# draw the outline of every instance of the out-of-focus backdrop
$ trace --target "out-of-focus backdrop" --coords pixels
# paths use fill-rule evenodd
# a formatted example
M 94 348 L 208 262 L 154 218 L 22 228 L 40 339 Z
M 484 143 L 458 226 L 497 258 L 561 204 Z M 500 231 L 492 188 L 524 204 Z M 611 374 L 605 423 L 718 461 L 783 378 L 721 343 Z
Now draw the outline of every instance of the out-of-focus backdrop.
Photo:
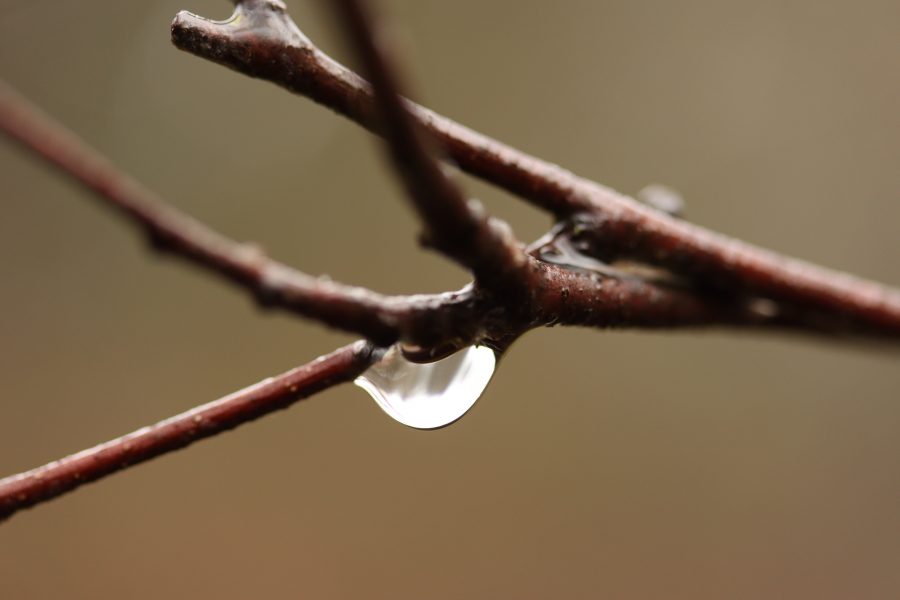
M 348 386 L 322 394 L 289 410 L 112 477 L 0 525 L 0 597 L 12 599 L 209 597 L 224 598 L 758 598 L 877 599 L 900 596 L 900 365 L 897 351 L 836 345 L 820 340 L 721 331 L 657 333 L 551 329 L 532 333 L 513 346 L 484 397 L 463 420 L 439 432 L 412 431 L 388 419 L 363 392 Z M 466 124 L 630 194 L 655 181 L 683 192 L 691 220 L 772 248 L 900 285 L 900 5 L 895 1 L 476 1 L 398 0 L 389 3 L 417 99 Z M 180 8 L 223 19 L 231 5 L 211 0 L 49 2 L 0 0 L 0 75 L 179 207 L 238 239 L 261 242 L 272 255 L 310 272 L 388 292 L 437 291 L 461 286 L 467 275 L 414 245 L 417 228 L 374 138 L 324 108 L 173 49 L 168 24 Z M 313 358 L 353 338 L 295 318 L 260 312 L 242 293 L 179 262 L 150 255 L 129 228 L 73 185 L 3 140 L 0 156 L 0 474 L 17 472 L 137 428 Z M 465 178 L 465 186 L 529 240 L 547 228 L 548 219 L 504 194 Z M 353 63 L 321 2 L 293 0 L 287 3 L 297 22 L 325 51 Z

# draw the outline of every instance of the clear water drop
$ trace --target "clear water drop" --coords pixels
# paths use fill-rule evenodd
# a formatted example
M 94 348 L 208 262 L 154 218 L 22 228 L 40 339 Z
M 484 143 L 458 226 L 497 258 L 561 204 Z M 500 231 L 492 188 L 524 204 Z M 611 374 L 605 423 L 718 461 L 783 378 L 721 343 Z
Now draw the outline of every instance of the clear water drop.
M 542 261 L 582 271 L 595 273 L 602 276 L 619 280 L 637 280 L 665 285 L 684 286 L 685 282 L 667 270 L 637 261 L 626 259 L 617 259 L 610 263 L 603 262 L 580 251 L 571 238 L 565 235 L 557 235 L 539 247 L 538 258 Z
M 636 194 L 636 198 L 640 201 L 649 206 L 672 216 L 679 217 L 683 215 L 685 206 L 684 200 L 679 192 L 667 186 L 660 184 L 650 184 L 642 189 Z
M 435 362 L 425 364 L 413 363 L 406 359 L 398 346 L 394 346 L 387 351 L 382 359 L 373 365 L 353 382 L 368 392 L 388 415 L 407 426 L 420 429 L 432 429 L 445 426 L 455 421 L 465 414 L 479 398 L 491 379 L 496 366 L 496 356 L 493 350 L 485 346 L 471 346 Z
M 539 258 L 543 261 L 571 268 L 598 273 L 607 276 L 613 277 L 621 275 L 608 264 L 580 252 L 573 244 L 572 240 L 565 236 L 560 236 L 541 248 Z

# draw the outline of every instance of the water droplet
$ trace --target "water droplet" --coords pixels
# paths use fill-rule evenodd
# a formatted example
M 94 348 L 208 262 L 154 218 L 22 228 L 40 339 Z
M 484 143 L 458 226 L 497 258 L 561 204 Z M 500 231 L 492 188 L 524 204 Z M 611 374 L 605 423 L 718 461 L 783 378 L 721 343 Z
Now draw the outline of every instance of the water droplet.
M 625 259 L 617 259 L 610 263 L 604 262 L 582 252 L 571 238 L 565 235 L 558 235 L 539 248 L 538 257 L 542 261 L 594 274 L 595 277 L 611 278 L 621 280 L 637 280 L 665 285 L 673 285 L 682 286 L 686 285 L 683 281 L 666 270 L 637 261 Z M 563 289 L 563 300 L 568 299 L 568 289 Z M 576 289 L 576 293 L 583 293 L 583 290 Z M 596 285 L 601 285 L 599 279 Z
M 677 217 L 682 216 L 685 205 L 683 198 L 677 191 L 667 186 L 659 184 L 650 184 L 642 189 L 636 194 L 636 198 L 640 201 L 649 206 L 667 214 Z
M 546 262 L 581 270 L 599 273 L 606 276 L 614 277 L 621 275 L 608 264 L 580 252 L 574 245 L 571 239 L 566 236 L 559 236 L 550 243 L 540 248 L 539 259 Z
M 760 297 L 758 298 L 754 298 L 748 301 L 747 306 L 750 311 L 760 317 L 766 319 L 776 318 L 781 312 L 779 305 L 771 299 Z
M 385 353 L 383 358 L 358 377 L 354 383 L 369 393 L 386 413 L 399 422 L 411 427 L 421 429 L 432 429 L 445 426 L 457 420 L 467 412 L 480 396 L 490 381 L 496 366 L 496 356 L 493 350 L 485 346 L 471 346 L 435 362 L 424 364 L 414 363 L 404 358 L 399 346 L 394 346 Z

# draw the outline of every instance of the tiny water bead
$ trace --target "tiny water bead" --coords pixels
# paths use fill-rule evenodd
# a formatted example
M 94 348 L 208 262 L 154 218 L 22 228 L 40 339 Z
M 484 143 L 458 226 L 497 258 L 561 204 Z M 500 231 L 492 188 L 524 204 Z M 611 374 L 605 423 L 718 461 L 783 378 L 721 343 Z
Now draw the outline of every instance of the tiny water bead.
M 655 209 L 674 217 L 682 217 L 684 213 L 685 205 L 684 199 L 679 192 L 667 186 L 660 184 L 650 184 L 639 191 L 635 196 L 637 200 Z
M 569 234 L 563 234 L 558 230 L 553 232 L 544 239 L 538 249 L 537 258 L 542 261 L 593 274 L 600 277 L 622 280 L 633 280 L 683 288 L 687 283 L 669 271 L 651 264 L 625 258 L 615 258 L 610 262 L 604 262 L 585 253 L 586 245 Z
M 434 429 L 448 425 L 463 416 L 475 403 L 489 383 L 495 370 L 497 359 L 494 351 L 486 346 L 470 346 L 435 362 L 424 364 L 412 362 L 405 358 L 399 346 L 395 345 L 385 352 L 384 356 L 353 382 L 366 391 L 389 416 L 401 423 L 417 429 Z
M 541 247 L 539 253 L 539 259 L 546 262 L 584 271 L 594 272 L 605 276 L 614 277 L 621 275 L 610 265 L 585 254 L 579 250 L 568 236 L 561 235 L 556 237 L 550 242 Z

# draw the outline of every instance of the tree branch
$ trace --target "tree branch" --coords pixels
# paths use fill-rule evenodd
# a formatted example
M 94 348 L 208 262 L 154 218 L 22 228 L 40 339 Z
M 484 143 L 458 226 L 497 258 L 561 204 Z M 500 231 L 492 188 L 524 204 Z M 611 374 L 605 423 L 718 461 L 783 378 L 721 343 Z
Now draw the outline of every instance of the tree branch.
M 567 221 L 578 220 L 592 252 L 601 257 L 610 255 L 640 258 L 681 273 L 704 285 L 733 295 L 756 296 L 789 304 L 789 312 L 811 311 L 849 331 L 862 330 L 900 337 L 900 292 L 874 283 L 774 253 L 662 214 L 612 190 L 484 136 L 411 102 L 408 108 L 462 169 L 508 190 Z M 294 24 L 281 0 L 249 0 L 237 3 L 234 15 L 226 21 L 211 21 L 182 10 L 172 23 L 172 39 L 177 47 L 254 77 L 265 79 L 324 104 L 376 132 L 381 130 L 369 84 L 321 52 Z
M 900 292 L 777 255 L 662 215 L 614 192 L 487 138 L 400 98 L 395 75 L 380 52 L 371 21 L 356 0 L 340 0 L 348 24 L 373 80 L 377 103 L 368 84 L 318 51 L 290 20 L 280 0 L 244 0 L 229 21 L 215 23 L 182 11 L 171 28 L 177 46 L 311 97 L 388 136 L 392 155 L 434 246 L 475 272 L 476 282 L 460 291 L 442 294 L 392 297 L 315 278 L 269 259 L 255 246 L 234 242 L 171 207 L 0 82 L 0 128 L 85 186 L 148 233 L 155 246 L 187 259 L 242 286 L 262 301 L 361 335 L 382 346 L 399 340 L 421 347 L 409 356 L 432 361 L 438 353 L 474 343 L 486 343 L 501 351 L 527 330 L 546 325 L 566 324 L 602 327 L 671 327 L 709 325 L 786 328 L 832 334 L 848 332 L 900 338 Z M 20 475 L 0 480 L 0 519 L 111 473 L 257 418 L 361 373 L 376 357 L 372 345 L 361 341 L 309 364 L 147 428 Z M 480 207 L 467 200 L 432 157 L 421 124 L 464 169 L 518 193 L 557 215 L 561 222 L 545 237 L 524 250 L 504 223 L 488 218 Z M 637 256 L 669 270 L 622 264 L 618 260 Z
M 237 0 L 234 14 L 226 20 L 216 21 L 185 11 L 179 12 L 171 26 L 172 42 L 180 49 L 223 65 L 249 76 L 270 81 L 294 93 L 301 94 L 338 112 L 370 130 L 377 132 L 380 125 L 370 86 L 366 81 L 319 50 L 291 19 L 282 0 Z M 590 206 L 573 196 L 572 175 L 563 169 L 528 155 L 409 101 L 408 107 L 457 165 L 466 171 L 503 187 L 560 216 L 566 216 Z
M 427 242 L 472 270 L 478 283 L 487 288 L 500 289 L 508 296 L 515 292 L 522 298 L 527 287 L 525 264 L 527 260 L 523 247 L 515 238 L 509 226 L 500 220 L 488 217 L 481 205 L 476 200 L 467 200 L 462 191 L 447 175 L 433 156 L 433 141 L 410 112 L 409 107 L 400 94 L 399 78 L 392 66 L 384 29 L 377 30 L 367 5 L 353 0 L 341 0 L 333 4 L 346 26 L 347 31 L 370 76 L 376 103 L 383 120 L 381 129 L 389 144 L 391 156 L 417 211 L 427 226 Z
M 465 337 L 476 301 L 470 288 L 447 294 L 411 296 L 385 296 L 362 288 L 343 285 L 324 278 L 316 278 L 267 258 L 259 246 L 233 241 L 168 205 L 163 200 L 126 174 L 64 127 L 37 109 L 0 80 L 0 129 L 89 189 L 100 199 L 126 216 L 146 232 L 156 248 L 176 254 L 247 289 L 263 305 L 280 307 L 304 316 L 314 318 L 334 327 L 359 334 L 382 345 L 388 345 L 399 339 L 427 345 L 452 334 Z
M 361 341 L 349 345 L 300 367 L 267 379 L 217 400 L 118 438 L 29 471 L 0 480 L 0 522 L 16 512 L 70 492 L 85 484 L 212 436 L 291 405 L 298 401 L 335 385 L 353 380 L 371 364 L 376 356 L 370 344 Z
M 74 135 L 0 82 L 0 128 L 95 193 L 100 200 L 121 212 L 146 231 L 157 248 L 179 255 L 250 290 L 263 305 L 277 306 L 345 330 L 358 332 L 379 345 L 388 345 L 398 340 L 426 349 L 426 358 L 435 346 L 451 349 L 479 342 L 501 348 L 531 328 L 549 324 L 574 324 L 601 327 L 678 327 L 708 325 L 765 325 L 767 320 L 741 306 L 736 309 L 713 298 L 699 297 L 689 291 L 662 286 L 633 277 L 621 284 L 615 277 L 598 277 L 596 273 L 568 272 L 528 256 L 522 279 L 528 285 L 528 297 L 523 300 L 514 289 L 502 288 L 487 292 L 477 285 L 442 294 L 393 297 L 312 277 L 265 257 L 258 247 L 230 240 L 168 205 Z M 806 324 L 791 323 L 805 330 Z

